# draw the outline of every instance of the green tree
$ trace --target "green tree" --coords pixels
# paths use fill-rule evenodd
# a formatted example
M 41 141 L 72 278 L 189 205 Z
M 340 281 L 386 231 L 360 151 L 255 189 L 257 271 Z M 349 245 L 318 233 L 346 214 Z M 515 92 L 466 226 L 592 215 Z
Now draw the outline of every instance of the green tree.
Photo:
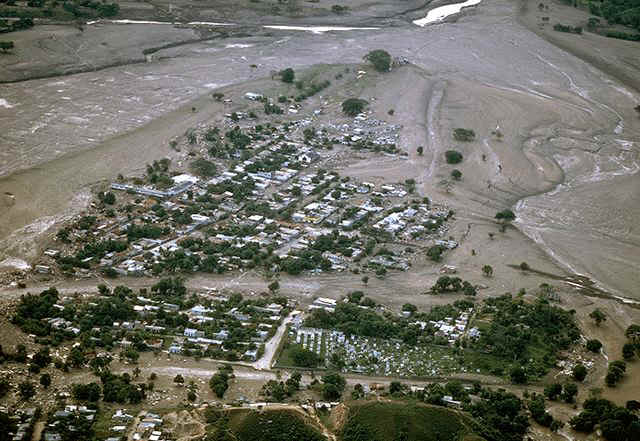
M 482 270 L 483 274 L 487 277 L 491 277 L 493 274 L 493 269 L 491 265 L 484 265 L 482 268 Z
M 589 315 L 589 317 L 593 319 L 595 321 L 596 325 L 597 326 L 598 326 L 607 319 L 606 315 L 602 311 L 597 308 L 596 309 L 592 311 Z
M 546 386 L 544 390 L 544 394 L 549 400 L 554 401 L 561 395 L 563 389 L 561 384 L 559 383 L 553 383 L 551 384 Z
M 41 375 L 39 381 L 42 386 L 46 389 L 50 386 L 51 382 L 52 382 L 50 374 L 46 373 L 45 373 Z
M 520 366 L 516 366 L 511 370 L 510 375 L 511 381 L 515 384 L 525 384 L 527 381 L 527 376 L 526 372 L 523 367 Z
M 586 348 L 590 351 L 595 353 L 599 353 L 602 347 L 602 343 L 599 340 L 595 339 L 591 339 L 586 342 Z
M 587 373 L 587 369 L 583 364 L 579 363 L 574 366 L 572 370 L 572 377 L 575 381 L 579 381 L 579 382 L 583 381 L 586 377 Z
M 21 398 L 26 401 L 30 400 L 35 395 L 36 391 L 35 385 L 32 382 L 28 381 L 24 381 L 19 384 L 18 390 L 19 388 L 19 393 Z
M 384 50 L 378 49 L 379 50 L 374 50 L 365 55 L 364 60 L 372 63 L 375 69 L 380 72 L 388 72 L 391 67 L 392 58 L 388 52 Z
M 460 170 L 456 169 L 454 169 L 453 171 L 452 169 L 451 175 L 453 179 L 458 181 L 460 180 L 462 176 L 462 172 Z
M 185 381 L 182 375 L 178 374 L 174 377 L 174 378 L 173 382 L 177 385 L 181 386 L 184 385 L 184 381 Z
M 4 52 L 2 53 L 7 53 L 12 49 L 14 49 L 14 42 L 12 41 L 0 41 L 0 51 Z
M 280 72 L 280 76 L 282 81 L 286 83 L 293 83 L 293 82 L 295 78 L 295 73 L 293 69 L 291 68 L 286 68 Z
M 447 150 L 445 153 L 445 158 L 447 163 L 450 164 L 457 164 L 463 161 L 463 154 L 459 152 L 454 150 Z
M 279 282 L 276 280 L 274 281 L 268 285 L 268 288 L 272 293 L 277 291 L 280 287 Z
M 504 223 L 507 223 L 512 221 L 516 218 L 515 214 L 512 210 L 508 209 L 506 209 L 497 213 L 495 216 L 496 219 Z
M 622 352 L 623 358 L 626 360 L 631 360 L 636 357 L 635 356 L 636 350 L 636 346 L 634 343 L 628 342 L 623 345 Z
M 364 100 L 356 98 L 349 98 L 342 103 L 342 111 L 347 115 L 353 117 L 361 113 L 364 109 L 367 106 L 368 102 Z
M 424 150 L 423 146 L 419 146 L 418 148 L 417 146 L 417 152 L 419 156 L 422 156 L 424 151 Z
M 567 383 L 563 386 L 562 399 L 567 403 L 573 403 L 574 399 L 578 392 L 578 388 L 576 384 L 574 383 Z

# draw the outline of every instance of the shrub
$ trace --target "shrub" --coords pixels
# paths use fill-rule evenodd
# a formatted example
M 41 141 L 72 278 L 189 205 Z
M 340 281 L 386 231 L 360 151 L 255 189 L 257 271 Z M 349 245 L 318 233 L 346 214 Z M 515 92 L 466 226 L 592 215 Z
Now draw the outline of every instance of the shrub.
M 454 169 L 451 173 L 452 178 L 455 180 L 460 180 L 462 176 L 462 172 L 460 170 L 456 169 Z
M 446 163 L 451 164 L 457 164 L 463 161 L 463 156 L 460 152 L 453 150 L 449 150 L 445 152 Z

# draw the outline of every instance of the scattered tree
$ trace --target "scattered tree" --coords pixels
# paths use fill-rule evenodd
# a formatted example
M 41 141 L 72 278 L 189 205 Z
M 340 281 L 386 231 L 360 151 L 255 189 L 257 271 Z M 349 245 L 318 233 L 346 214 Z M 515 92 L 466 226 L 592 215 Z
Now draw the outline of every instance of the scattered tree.
M 486 278 L 487 277 L 491 277 L 493 274 L 493 270 L 492 266 L 488 265 L 484 265 L 482 268 L 482 271 Z
M 454 169 L 453 171 L 452 169 L 451 175 L 453 179 L 458 181 L 460 180 L 462 176 L 462 172 L 460 170 L 456 169 Z
M 422 156 L 424 151 L 424 150 L 423 146 L 419 146 L 418 148 L 417 146 L 417 152 L 419 156 Z

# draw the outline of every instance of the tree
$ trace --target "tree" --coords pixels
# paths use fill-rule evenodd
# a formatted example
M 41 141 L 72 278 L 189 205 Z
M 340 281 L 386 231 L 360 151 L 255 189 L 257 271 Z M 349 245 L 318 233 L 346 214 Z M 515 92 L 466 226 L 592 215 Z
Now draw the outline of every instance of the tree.
M 597 327 L 603 322 L 606 321 L 607 317 L 606 316 L 602 311 L 597 308 L 596 309 L 592 311 L 589 315 L 589 317 L 593 319 L 595 322 Z
M 584 380 L 587 374 L 587 370 L 585 366 L 583 364 L 579 363 L 574 366 L 572 370 L 572 376 L 575 381 L 579 381 L 580 382 Z
M 104 195 L 102 199 L 103 202 L 108 205 L 112 205 L 115 204 L 116 200 L 116 197 L 114 193 L 109 191 L 109 192 L 104 193 Z
M 405 303 L 402 307 L 402 311 L 411 312 L 409 313 L 414 313 L 417 311 L 417 307 L 414 305 L 409 303 Z
M 590 351 L 595 353 L 599 353 L 602 347 L 602 343 L 599 340 L 595 339 L 589 339 L 586 344 L 586 348 Z
M 191 402 L 194 402 L 197 398 L 197 397 L 196 393 L 192 390 L 190 390 L 187 395 L 187 399 Z
M 293 361 L 295 366 L 309 368 L 313 368 L 317 366 L 321 362 L 321 358 L 314 352 L 303 348 L 299 346 L 295 346 L 291 351 L 291 357 Z
M 69 355 L 68 360 L 69 363 L 72 367 L 77 368 L 82 367 L 86 362 L 84 351 L 82 350 L 80 346 L 76 346 L 72 348 L 72 349 Z
M 196 175 L 207 178 L 215 176 L 217 173 L 217 168 L 216 164 L 212 162 L 202 158 L 198 158 L 190 164 L 190 168 Z
M 522 271 L 526 271 L 530 270 L 530 266 L 526 262 L 522 262 L 519 266 Z
M 622 352 L 623 358 L 626 360 L 632 360 L 635 356 L 636 349 L 636 345 L 634 343 L 628 342 L 623 345 Z
M 268 289 L 273 293 L 277 291 L 280 287 L 279 282 L 276 280 L 274 281 L 268 285 Z
M 35 386 L 32 382 L 28 381 L 23 381 L 23 382 L 19 384 L 19 393 L 22 399 L 29 401 L 27 400 L 29 400 L 34 396 L 36 391 Z
M 363 276 L 362 279 L 361 279 L 364 285 L 367 285 L 369 280 L 369 276 Z
M 554 383 L 545 387 L 544 392 L 545 395 L 549 400 L 554 401 L 561 395 L 563 389 L 561 384 L 559 383 Z
M 424 150 L 423 146 L 419 146 L 418 148 L 417 146 L 417 152 L 419 156 L 422 156 L 424 151 Z
M 460 170 L 456 169 L 453 169 L 451 173 L 451 177 L 455 180 L 459 181 L 460 180 L 462 176 L 462 172 Z
M 361 99 L 353 98 L 349 98 L 342 103 L 342 111 L 347 115 L 352 117 L 356 116 L 362 112 L 368 103 L 367 101 Z
M 51 382 L 52 382 L 50 374 L 46 373 L 42 374 L 39 381 L 42 386 L 46 389 L 50 386 Z
M 374 50 L 365 55 L 364 60 L 372 63 L 375 69 L 380 72 L 388 72 L 391 67 L 392 58 L 388 52 L 384 50 L 378 49 L 379 50 Z
M 439 262 L 443 253 L 445 249 L 443 246 L 439 245 L 432 245 L 427 251 L 427 255 L 432 261 Z
M 516 384 L 525 384 L 527 381 L 527 376 L 526 372 L 523 367 L 519 366 L 515 366 L 511 371 L 510 374 L 511 381 Z
M 286 68 L 280 72 L 280 76 L 282 81 L 286 83 L 293 83 L 293 82 L 295 78 L 295 73 L 293 69 L 291 68 Z
M 475 138 L 475 133 L 473 130 L 469 129 L 459 128 L 455 128 L 453 131 L 453 135 L 454 139 L 458 141 L 469 142 L 474 140 Z
M 0 41 L 0 51 L 2 51 L 4 53 L 8 53 L 8 51 L 14 48 L 14 42 L 12 41 Z
M 178 374 L 177 374 L 173 381 L 176 385 L 180 386 L 184 385 L 184 381 L 185 381 L 182 375 Z
M 329 373 L 322 377 L 323 387 L 323 397 L 328 400 L 335 400 L 339 399 L 343 392 L 346 385 L 346 381 L 344 377 L 336 373 Z
M 463 155 L 459 152 L 454 150 L 447 150 L 445 153 L 445 158 L 447 163 L 450 164 L 457 164 L 463 161 Z
M 562 399 L 567 403 L 573 403 L 575 396 L 577 395 L 578 389 L 577 385 L 574 383 L 567 383 L 563 386 Z
M 497 213 L 495 216 L 496 219 L 504 223 L 507 223 L 513 221 L 516 217 L 512 210 L 508 209 L 506 209 Z
M 0 380 L 0 399 L 7 395 L 7 394 L 11 389 L 11 384 L 8 378 L 1 377 Z
M 404 386 L 401 382 L 397 381 L 392 381 L 390 384 L 389 388 L 389 392 L 391 395 L 400 393 L 401 395 L 404 391 Z
M 482 271 L 485 277 L 491 277 L 493 274 L 493 270 L 492 266 L 488 265 L 484 265 L 482 268 Z

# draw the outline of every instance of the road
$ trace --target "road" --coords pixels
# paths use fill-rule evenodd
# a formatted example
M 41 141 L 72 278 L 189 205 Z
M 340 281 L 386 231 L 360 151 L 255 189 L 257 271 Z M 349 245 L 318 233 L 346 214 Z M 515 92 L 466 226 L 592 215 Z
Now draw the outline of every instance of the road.
M 284 319 L 274 335 L 265 345 L 264 355 L 258 360 L 251 365 L 258 370 L 267 370 L 271 369 L 277 350 L 283 337 L 288 325 L 298 313 L 292 312 Z

